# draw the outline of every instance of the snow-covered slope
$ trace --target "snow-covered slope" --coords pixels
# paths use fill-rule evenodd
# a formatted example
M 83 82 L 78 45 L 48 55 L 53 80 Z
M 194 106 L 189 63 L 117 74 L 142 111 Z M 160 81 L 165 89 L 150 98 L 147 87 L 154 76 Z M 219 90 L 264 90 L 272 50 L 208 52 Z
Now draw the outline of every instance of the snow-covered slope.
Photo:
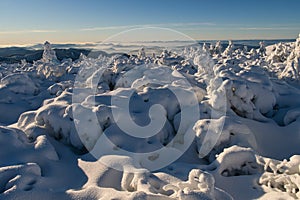
M 299 79 L 300 37 L 293 43 L 282 43 L 266 47 L 261 43 L 259 49 L 236 49 L 231 41 L 226 49 L 222 50 L 220 43 L 215 46 L 192 47 L 174 51 L 165 50 L 158 56 L 148 56 L 147 49 L 141 49 L 138 54 L 129 56 L 120 54 L 90 58 L 82 54 L 78 60 L 66 59 L 60 62 L 51 47 L 50 43 L 46 42 L 42 59 L 31 63 L 24 62 L 17 64 L 0 64 L 0 145 L 2 150 L 0 154 L 0 199 L 200 199 L 287 199 L 300 198 L 300 144 L 300 88 Z

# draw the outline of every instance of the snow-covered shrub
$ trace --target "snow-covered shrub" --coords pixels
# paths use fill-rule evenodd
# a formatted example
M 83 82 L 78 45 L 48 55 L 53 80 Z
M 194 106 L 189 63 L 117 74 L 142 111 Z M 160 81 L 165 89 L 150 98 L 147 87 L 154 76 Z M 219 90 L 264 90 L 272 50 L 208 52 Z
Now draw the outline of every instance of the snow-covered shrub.
M 290 51 L 288 47 L 282 43 L 279 43 L 275 45 L 274 50 L 268 57 L 267 59 L 272 65 L 272 63 L 276 63 L 285 62 L 286 61 L 288 56 L 289 56 L 289 51 Z
M 160 56 L 159 55 L 156 61 L 155 59 L 155 63 L 160 64 L 158 65 L 172 66 L 180 63 L 184 58 L 171 51 L 165 50 L 163 51 L 162 52 Z
M 70 88 L 71 88 L 73 84 L 72 85 L 71 81 L 63 81 L 59 83 L 56 83 L 50 86 L 47 90 L 49 91 L 50 95 L 54 95 L 59 96 L 65 89 Z
M 51 100 L 45 101 L 44 106 L 39 109 L 34 113 L 30 112 L 23 114 L 18 123 L 30 137 L 36 137 L 32 131 L 35 131 L 32 126 L 43 127 L 47 134 L 64 143 L 72 146 L 79 150 L 83 150 L 85 148 L 92 149 L 103 131 L 114 141 L 116 145 L 120 144 L 121 145 L 130 138 L 128 138 L 125 133 L 124 137 L 118 134 L 122 131 L 114 123 L 119 123 L 119 119 L 112 115 L 112 110 L 110 109 L 115 109 L 117 113 L 124 109 L 115 104 L 113 108 L 111 106 L 110 96 L 105 95 L 90 96 L 81 104 L 77 104 L 71 103 L 70 93 L 64 91 L 57 97 Z M 171 94 L 169 98 L 165 98 L 166 91 L 163 89 L 149 89 L 139 94 L 136 93 L 132 95 L 131 102 L 134 106 L 132 110 L 130 110 L 132 116 L 125 116 L 131 118 L 136 124 L 145 124 L 148 120 L 148 115 L 149 109 L 152 105 L 157 103 L 165 107 L 168 112 L 165 117 L 172 119 L 177 112 L 178 102 L 173 100 L 174 98 Z M 142 145 L 132 146 L 132 148 L 143 149 L 150 147 L 157 143 L 158 146 L 166 144 L 173 137 L 174 131 L 168 119 L 162 130 L 153 137 L 139 142 Z M 122 100 L 125 95 L 124 90 L 117 90 L 112 94 L 116 101 Z M 161 91 L 161 97 L 157 98 L 158 91 Z M 32 121 L 32 113 L 34 116 L 34 120 Z M 95 99 L 95 103 L 92 103 L 93 99 Z M 76 111 L 76 116 L 72 115 Z M 117 135 L 119 139 L 113 140 L 115 139 Z M 31 123 L 26 126 L 23 124 Z M 77 127 L 75 127 L 74 122 L 76 123 Z M 144 99 L 148 99 L 145 103 Z M 95 118 L 92 116 L 98 116 Z M 100 127 L 97 127 L 99 123 Z M 30 120 L 26 122 L 29 118 Z
M 194 169 L 189 172 L 188 179 L 186 182 L 180 182 L 176 184 L 169 184 L 164 186 L 163 189 L 167 191 L 172 189 L 173 193 L 171 196 L 173 198 L 185 200 L 186 199 L 190 199 L 194 200 L 199 199 L 224 199 L 229 200 L 233 199 L 229 194 L 220 189 L 216 187 L 215 186 L 215 180 L 213 176 L 209 173 L 202 171 L 198 169 Z
M 37 64 L 36 62 L 37 66 L 37 69 L 38 73 L 36 73 L 40 76 L 44 76 L 47 79 L 55 79 L 55 78 L 63 76 L 66 72 L 66 69 L 64 65 L 60 65 L 52 63 L 41 63 Z
M 217 170 L 218 173 L 223 176 L 232 176 L 247 175 L 256 174 L 262 171 L 262 166 L 260 166 L 257 162 L 256 156 L 254 152 L 251 148 L 246 148 L 235 145 L 232 146 L 228 148 L 225 148 L 223 152 L 217 156 L 216 160 L 207 167 L 207 169 L 212 170 Z
M 254 118 L 259 119 L 261 114 L 266 114 L 272 111 L 274 106 L 276 103 L 276 95 L 273 90 L 272 82 L 269 77 L 261 67 L 251 65 L 243 67 L 239 66 L 233 66 L 229 64 L 223 65 L 216 65 L 215 70 L 216 78 L 212 81 L 208 88 L 208 93 L 212 95 L 210 101 L 213 107 L 217 109 L 223 104 L 224 106 L 226 100 L 229 109 L 230 108 L 236 113 L 241 116 L 249 118 Z M 225 90 L 226 97 L 224 100 L 224 91 Z
M 262 175 L 259 180 L 259 183 L 268 187 L 274 190 L 277 190 L 288 193 L 291 196 L 299 200 L 300 196 L 300 167 L 299 169 L 300 163 L 300 157 L 299 155 L 295 155 L 291 157 L 289 161 L 285 160 L 281 161 L 269 159 L 265 159 L 267 160 L 265 164 L 265 171 Z
M 294 44 L 295 45 L 294 47 L 287 58 L 286 62 L 286 66 L 284 70 L 279 75 L 280 78 L 285 78 L 287 77 L 292 78 L 298 80 L 300 80 L 300 41 L 300 35 L 299 37 Z

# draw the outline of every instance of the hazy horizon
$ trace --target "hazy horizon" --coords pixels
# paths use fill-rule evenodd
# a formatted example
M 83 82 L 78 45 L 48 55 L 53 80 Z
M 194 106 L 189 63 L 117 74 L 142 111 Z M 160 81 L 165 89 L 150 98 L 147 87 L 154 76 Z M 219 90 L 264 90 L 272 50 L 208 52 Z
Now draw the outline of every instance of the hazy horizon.
M 297 37 L 300 31 L 300 14 L 298 10 L 300 2 L 296 0 L 278 1 L 262 1 L 256 0 L 249 2 L 242 2 L 235 0 L 229 2 L 220 0 L 212 1 L 192 1 L 184 2 L 177 0 L 155 1 L 147 2 L 131 0 L 125 2 L 120 0 L 110 1 L 97 1 L 91 0 L 87 1 L 71 0 L 62 1 L 54 0 L 47 0 L 43 1 L 33 0 L 24 1 L 18 0 L 2 0 L 0 4 L 1 9 L 0 16 L 2 20 L 0 28 L 0 45 L 14 45 L 35 44 L 47 40 L 53 43 L 85 43 L 101 41 L 121 32 L 133 29 L 154 27 L 171 29 L 187 35 L 196 40 L 240 40 L 251 39 L 255 40 L 280 39 L 292 39 Z M 166 35 L 162 34 L 158 37 L 169 37 Z M 134 37 L 139 39 L 140 35 L 134 35 Z
M 90 44 L 96 43 L 100 43 L 103 41 L 71 41 L 65 40 L 67 41 L 54 40 L 49 37 L 48 38 L 44 37 L 42 40 L 30 42 L 25 43 L 25 42 L 4 43 L 0 43 L 0 47 L 20 46 L 28 46 L 33 45 L 42 44 L 46 41 L 48 41 L 52 43 L 53 44 L 87 44 L 92 43 Z M 297 38 L 298 34 L 296 32 L 292 38 L 292 36 L 288 37 L 278 37 L 270 38 L 272 37 L 261 38 L 263 37 L 245 38 L 241 37 L 241 38 L 197 38 L 193 39 L 196 41 L 226 41 L 233 40 L 231 41 L 244 40 L 263 40 L 261 41 L 268 40 L 292 40 Z M 164 41 L 176 41 L 174 40 L 154 40 L 159 42 Z M 139 40 L 137 41 L 128 41 L 131 42 L 144 42 L 146 41 Z M 116 42 L 121 42 L 119 41 L 113 41 Z M 105 37 L 104 40 L 106 39 Z M 1 32 L 0 34 L 1 36 Z
M 53 45 L 81 45 L 83 46 L 88 45 L 92 45 L 101 44 L 102 42 L 103 41 L 89 42 L 53 42 L 49 40 L 45 40 L 40 42 L 27 44 L 15 44 L 1 45 L 0 43 L 0 48 L 13 47 L 28 47 L 40 45 L 43 45 L 45 41 L 47 41 L 51 43 Z M 276 38 L 274 39 L 235 39 L 231 40 L 231 41 L 235 42 L 233 41 L 284 41 L 295 40 L 295 38 Z M 176 42 L 175 40 L 159 40 L 155 41 L 138 41 L 126 42 L 130 44 L 136 43 L 140 43 L 159 42 Z M 227 39 L 222 40 L 216 39 L 204 40 L 200 39 L 196 39 L 195 41 L 200 42 L 218 42 L 216 41 L 226 42 L 230 41 L 230 40 L 231 39 L 225 40 Z M 109 43 L 118 43 L 121 41 L 109 41 Z M 177 42 L 184 42 L 184 41 L 177 40 Z

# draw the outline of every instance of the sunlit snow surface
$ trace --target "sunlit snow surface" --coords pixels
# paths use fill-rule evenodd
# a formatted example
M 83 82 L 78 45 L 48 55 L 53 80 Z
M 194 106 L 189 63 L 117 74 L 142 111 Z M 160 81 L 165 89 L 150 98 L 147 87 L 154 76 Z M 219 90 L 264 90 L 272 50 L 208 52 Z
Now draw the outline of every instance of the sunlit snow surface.
M 295 42 L 281 43 L 265 47 L 262 42 L 258 49 L 234 48 L 234 43 L 229 43 L 228 48 L 222 48 L 221 44 L 186 47 L 178 42 L 172 51 L 166 44 L 154 43 L 143 48 L 138 44 L 126 54 L 101 55 L 97 58 L 91 58 L 82 54 L 78 60 L 58 60 L 49 42 L 44 44 L 43 58 L 32 63 L 24 61 L 17 64 L 0 64 L 0 159 L 0 199 L 200 199 L 300 199 L 300 67 L 300 37 Z M 112 51 L 125 52 L 124 48 L 112 49 Z

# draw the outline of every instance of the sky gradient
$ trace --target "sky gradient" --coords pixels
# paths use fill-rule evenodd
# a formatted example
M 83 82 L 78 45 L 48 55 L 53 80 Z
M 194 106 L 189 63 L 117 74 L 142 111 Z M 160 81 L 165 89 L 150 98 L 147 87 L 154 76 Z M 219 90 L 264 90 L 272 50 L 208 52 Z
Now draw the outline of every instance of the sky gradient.
M 299 10 L 300 4 L 300 0 L 253 0 L 249 1 L 235 0 L 200 0 L 196 1 L 162 0 L 142 1 L 126 0 L 113 0 L 107 1 L 93 0 L 0 0 L 0 45 L 16 45 L 40 43 L 46 40 L 56 43 L 80 43 L 101 41 L 113 35 L 126 30 L 142 27 L 154 27 L 169 28 L 183 33 L 195 39 L 205 40 L 214 39 L 218 40 L 237 39 L 289 39 L 296 38 L 300 31 L 300 14 Z

